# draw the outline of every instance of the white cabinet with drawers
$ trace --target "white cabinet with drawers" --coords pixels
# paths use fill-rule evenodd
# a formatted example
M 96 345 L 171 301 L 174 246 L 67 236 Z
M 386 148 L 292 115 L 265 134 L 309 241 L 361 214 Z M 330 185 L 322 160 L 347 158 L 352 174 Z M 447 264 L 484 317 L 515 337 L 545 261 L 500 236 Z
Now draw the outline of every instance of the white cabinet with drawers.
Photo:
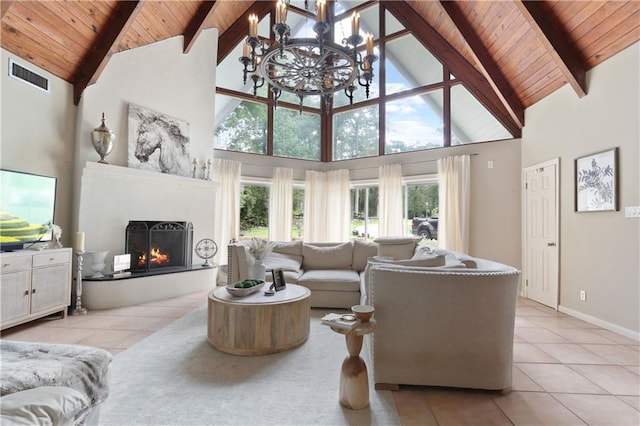
M 21 251 L 0 253 L 0 320 L 1 330 L 10 327 L 60 311 L 65 318 L 70 302 L 71 297 L 72 265 L 72 248 L 62 248 L 60 249 L 49 249 L 42 251 Z

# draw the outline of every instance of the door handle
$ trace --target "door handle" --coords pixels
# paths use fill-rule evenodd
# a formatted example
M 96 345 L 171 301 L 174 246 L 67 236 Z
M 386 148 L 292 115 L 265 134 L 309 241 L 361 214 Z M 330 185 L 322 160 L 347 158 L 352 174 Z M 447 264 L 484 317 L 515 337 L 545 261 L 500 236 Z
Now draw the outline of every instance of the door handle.
M 554 242 L 549 242 L 548 241 L 547 246 L 551 247 L 555 247 L 556 245 L 556 243 Z

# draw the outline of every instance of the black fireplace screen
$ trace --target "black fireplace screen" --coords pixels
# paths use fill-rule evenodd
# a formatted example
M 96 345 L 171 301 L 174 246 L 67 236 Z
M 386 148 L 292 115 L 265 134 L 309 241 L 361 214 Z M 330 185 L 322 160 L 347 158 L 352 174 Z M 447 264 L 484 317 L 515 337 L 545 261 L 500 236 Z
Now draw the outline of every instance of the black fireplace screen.
M 193 230 L 191 222 L 153 221 L 130 221 L 126 229 L 126 253 L 131 254 L 131 272 L 149 272 L 185 269 L 191 265 L 192 259 Z

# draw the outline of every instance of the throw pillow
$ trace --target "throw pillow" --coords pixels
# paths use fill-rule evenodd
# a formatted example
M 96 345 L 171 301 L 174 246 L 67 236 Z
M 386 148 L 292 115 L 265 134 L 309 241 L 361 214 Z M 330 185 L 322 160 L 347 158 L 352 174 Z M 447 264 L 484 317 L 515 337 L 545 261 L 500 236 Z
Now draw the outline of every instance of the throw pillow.
M 0 398 L 0 419 L 2 424 L 65 425 L 75 425 L 75 418 L 81 418 L 90 407 L 90 403 L 87 397 L 77 390 L 62 386 L 42 386 L 6 395 Z
M 437 255 L 432 247 L 427 246 L 423 245 L 418 245 L 415 249 L 412 259 L 420 259 L 431 258 Z
M 276 252 L 272 252 L 264 258 L 263 262 L 267 271 L 275 269 L 283 269 L 283 271 L 292 271 L 296 272 L 300 269 L 302 261 L 302 256 L 293 255 L 280 253 Z
M 286 242 L 273 242 L 274 246 L 273 247 L 273 252 L 291 255 L 302 256 L 302 240 Z
M 438 256 L 434 256 L 430 258 L 420 259 L 389 260 L 382 258 L 379 256 L 374 257 L 370 260 L 374 263 L 382 263 L 403 266 L 430 267 L 437 267 L 445 265 L 445 256 L 440 255 Z
M 378 251 L 378 245 L 375 243 L 370 243 L 357 240 L 353 240 L 353 250 L 352 269 L 359 272 L 363 271 L 366 267 L 368 258 L 376 255 Z
M 305 270 L 310 269 L 351 269 L 352 261 L 352 253 L 353 247 L 350 241 L 345 243 L 322 247 L 304 243 L 302 248 L 303 256 L 303 267 Z
M 379 237 L 374 240 L 378 245 L 378 256 L 390 256 L 396 259 L 410 259 L 413 255 L 417 244 L 420 238 L 408 237 Z

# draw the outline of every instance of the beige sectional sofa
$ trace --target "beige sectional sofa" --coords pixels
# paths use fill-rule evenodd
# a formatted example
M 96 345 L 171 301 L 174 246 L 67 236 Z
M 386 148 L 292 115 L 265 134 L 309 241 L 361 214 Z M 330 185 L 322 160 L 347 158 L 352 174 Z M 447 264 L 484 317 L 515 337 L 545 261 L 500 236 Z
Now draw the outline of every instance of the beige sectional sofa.
M 373 362 L 373 377 L 377 388 L 394 388 L 401 384 L 455 387 L 509 391 L 511 389 L 515 311 L 520 275 L 520 271 L 510 266 L 457 253 L 436 250 L 434 254 L 442 265 L 430 267 L 405 266 L 392 263 L 378 263 L 370 265 L 367 270 L 368 275 L 362 302 L 375 306 L 376 331 L 367 342 Z
M 285 242 L 274 242 L 273 251 L 263 260 L 267 270 L 265 281 L 272 281 L 271 270 L 280 268 L 284 270 L 285 281 L 290 284 L 298 284 L 311 289 L 311 306 L 327 308 L 347 308 L 360 303 L 362 282 L 368 259 L 380 255 L 399 259 L 412 257 L 419 239 L 410 237 L 404 238 L 378 238 L 374 244 L 357 240 L 340 243 L 305 243 L 301 241 Z M 248 242 L 239 242 L 229 245 L 227 273 L 227 282 L 232 283 L 248 278 L 249 269 L 254 261 L 247 249 Z

